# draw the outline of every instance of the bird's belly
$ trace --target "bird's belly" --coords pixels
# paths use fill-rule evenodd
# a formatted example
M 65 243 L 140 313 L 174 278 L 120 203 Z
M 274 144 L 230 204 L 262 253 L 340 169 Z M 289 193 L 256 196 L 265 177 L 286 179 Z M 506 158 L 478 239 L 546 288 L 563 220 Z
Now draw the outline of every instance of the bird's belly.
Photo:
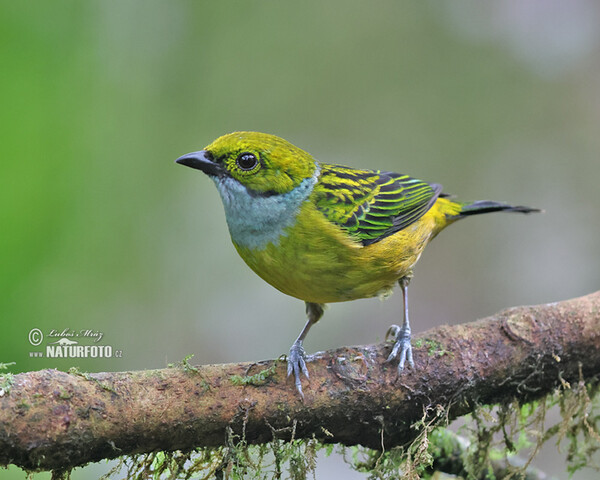
M 320 219 L 306 215 L 304 221 L 300 220 L 280 237 L 278 242 L 268 244 L 264 249 L 254 250 L 236 245 L 238 252 L 249 266 L 263 279 L 282 292 L 305 301 L 317 303 L 331 303 L 375 296 L 389 293 L 398 279 L 408 274 L 418 259 L 431 235 L 431 229 L 425 217 L 407 228 L 368 246 L 363 246 L 349 238 L 343 230 L 331 224 L 314 224 Z

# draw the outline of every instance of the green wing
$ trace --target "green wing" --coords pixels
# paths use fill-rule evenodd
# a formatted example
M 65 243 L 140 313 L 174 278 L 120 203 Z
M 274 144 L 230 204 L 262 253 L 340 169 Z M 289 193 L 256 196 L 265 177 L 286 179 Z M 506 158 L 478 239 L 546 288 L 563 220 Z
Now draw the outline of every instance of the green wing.
M 376 242 L 406 227 L 416 221 L 428 211 L 441 193 L 441 185 L 427 183 L 404 175 L 388 172 L 361 170 L 335 165 L 321 164 L 321 175 L 313 191 L 313 200 L 318 210 L 322 212 L 328 220 L 342 227 L 365 245 Z

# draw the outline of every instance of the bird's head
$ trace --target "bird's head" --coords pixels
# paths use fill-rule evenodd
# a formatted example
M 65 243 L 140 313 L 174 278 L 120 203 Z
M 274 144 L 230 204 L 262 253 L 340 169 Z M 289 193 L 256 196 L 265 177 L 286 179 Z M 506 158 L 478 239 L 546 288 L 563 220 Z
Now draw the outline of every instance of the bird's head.
M 177 163 L 201 170 L 219 183 L 225 180 L 233 179 L 246 188 L 248 192 L 263 195 L 283 194 L 291 191 L 313 175 L 317 167 L 311 155 L 283 139 L 273 135 L 256 132 L 235 132 L 218 138 L 203 150 L 187 154 L 177 159 Z

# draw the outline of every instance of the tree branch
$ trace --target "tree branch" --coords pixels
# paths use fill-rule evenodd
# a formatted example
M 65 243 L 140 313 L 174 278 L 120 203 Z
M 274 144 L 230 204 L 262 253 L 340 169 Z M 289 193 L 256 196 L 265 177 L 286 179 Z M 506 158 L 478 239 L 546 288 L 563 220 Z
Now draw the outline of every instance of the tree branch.
M 305 400 L 301 401 L 287 375 L 284 361 L 200 366 L 131 372 L 80 374 L 46 370 L 15 375 L 9 391 L 7 387 L 0 398 L 0 464 L 15 464 L 27 469 L 60 469 L 127 454 L 165 450 L 188 450 L 194 447 L 225 445 L 227 428 L 243 436 L 248 443 L 262 443 L 277 438 L 316 438 L 327 443 L 360 444 L 377 449 L 403 444 L 415 437 L 410 425 L 423 417 L 424 410 L 441 405 L 448 408 L 450 419 L 470 412 L 476 404 L 494 404 L 517 397 L 525 402 L 551 392 L 564 381 L 578 381 L 580 368 L 586 381 L 600 375 L 600 291 L 580 298 L 546 305 L 512 308 L 476 322 L 451 327 L 441 326 L 414 337 L 416 368 L 397 377 L 395 364 L 383 363 L 392 345 L 384 344 L 341 348 L 317 354 L 309 364 L 310 383 L 304 384 Z

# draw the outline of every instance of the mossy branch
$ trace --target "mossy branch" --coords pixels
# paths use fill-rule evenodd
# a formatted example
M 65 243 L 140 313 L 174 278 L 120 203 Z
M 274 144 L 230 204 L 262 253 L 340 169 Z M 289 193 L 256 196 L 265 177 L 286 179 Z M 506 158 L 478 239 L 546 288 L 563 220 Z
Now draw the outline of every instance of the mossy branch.
M 394 365 L 383 363 L 392 345 L 384 344 L 341 348 L 317 354 L 309 366 L 312 380 L 304 386 L 305 398 L 303 402 L 286 376 L 286 363 L 278 359 L 256 363 L 192 366 L 186 363 L 179 367 L 145 371 L 86 374 L 48 370 L 18 374 L 0 381 L 0 465 L 14 464 L 27 469 L 65 469 L 98 460 L 143 452 L 181 450 L 225 445 L 232 432 L 251 444 L 310 437 L 325 443 L 360 444 L 378 450 L 408 443 L 417 435 L 412 425 L 426 417 L 445 412 L 449 419 L 471 412 L 477 405 L 505 403 L 516 397 L 522 402 L 542 397 L 567 382 L 591 381 L 600 375 L 600 291 L 580 298 L 546 305 L 512 308 L 470 324 L 438 327 L 414 337 L 416 371 L 408 371 L 398 379 Z

